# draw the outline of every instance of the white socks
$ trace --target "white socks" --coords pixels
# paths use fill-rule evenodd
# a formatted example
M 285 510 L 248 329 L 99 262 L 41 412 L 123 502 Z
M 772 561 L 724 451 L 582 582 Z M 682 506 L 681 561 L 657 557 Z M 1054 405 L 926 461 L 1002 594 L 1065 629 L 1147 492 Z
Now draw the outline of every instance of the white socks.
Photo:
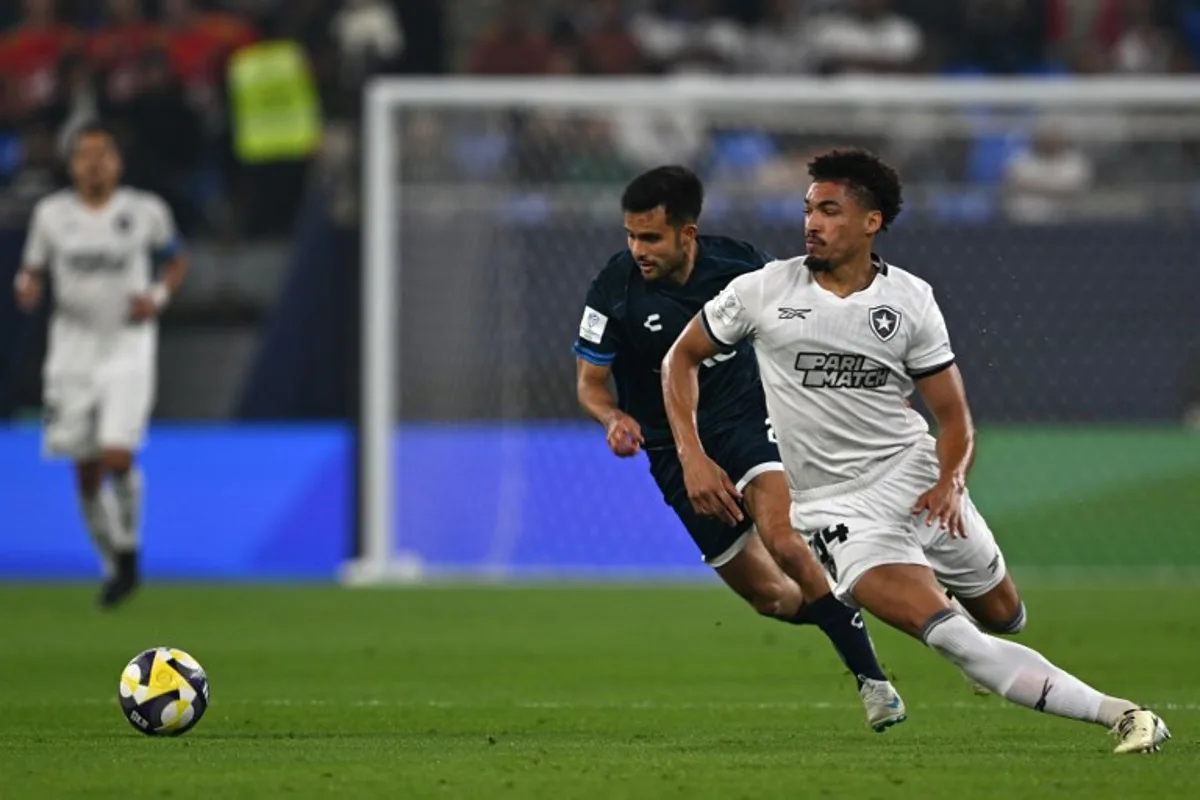
M 79 495 L 81 512 L 90 536 L 101 558 L 105 576 L 110 577 L 115 573 L 113 533 L 117 525 L 115 504 L 111 493 L 103 489 L 93 496 Z
M 136 465 L 123 475 L 113 474 L 111 480 L 117 508 L 117 524 L 114 529 L 113 545 L 116 550 L 122 552 L 131 552 L 137 549 L 139 543 L 143 481 L 140 469 Z
M 115 570 L 115 556 L 120 553 L 131 553 L 138 549 L 142 494 L 142 478 L 140 470 L 135 467 L 124 475 L 112 475 L 111 486 L 104 486 L 93 496 L 79 495 L 81 512 L 90 536 L 101 558 L 106 576 L 111 577 Z
M 1107 697 L 1051 663 L 1038 653 L 1017 643 L 983 634 L 962 616 L 947 609 L 946 615 L 936 617 L 929 623 L 922 637 L 929 646 L 952 662 L 978 683 L 1017 704 L 1055 715 L 1113 727 L 1124 712 L 1139 707 L 1129 701 Z

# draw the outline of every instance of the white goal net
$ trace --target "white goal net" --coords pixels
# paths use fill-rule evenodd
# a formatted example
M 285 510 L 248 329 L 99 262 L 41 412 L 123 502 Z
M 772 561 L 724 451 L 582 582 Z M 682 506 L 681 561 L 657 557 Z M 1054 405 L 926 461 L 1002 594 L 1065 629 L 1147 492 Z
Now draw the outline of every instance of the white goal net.
M 643 460 L 619 461 L 608 454 L 600 428 L 581 417 L 575 405 L 573 341 L 589 281 L 611 253 L 625 246 L 618 199 L 625 183 L 641 170 L 664 163 L 687 163 L 706 181 L 707 198 L 701 232 L 731 234 L 782 256 L 800 252 L 807 159 L 824 148 L 856 144 L 878 151 L 902 172 L 906 201 L 900 222 L 879 241 L 881 255 L 931 280 L 940 295 L 982 435 L 971 487 L 1016 568 L 1190 570 L 1200 565 L 1200 544 L 1190 530 L 1199 512 L 1200 448 L 1185 432 L 1200 407 L 1200 338 L 1195 321 L 1200 292 L 1200 83 L 1184 80 L 990 80 L 876 79 L 753 81 L 693 80 L 386 80 L 368 89 L 364 176 L 362 555 L 346 574 L 357 582 L 439 575 L 516 578 L 674 577 L 707 574 L 693 546 L 657 493 Z

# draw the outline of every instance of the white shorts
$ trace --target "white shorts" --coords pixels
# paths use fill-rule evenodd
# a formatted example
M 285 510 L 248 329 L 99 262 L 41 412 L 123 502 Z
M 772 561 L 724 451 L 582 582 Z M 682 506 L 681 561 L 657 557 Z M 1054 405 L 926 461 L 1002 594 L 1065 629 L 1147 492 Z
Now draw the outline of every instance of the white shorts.
M 113 449 L 135 452 L 142 447 L 154 397 L 154 378 L 144 370 L 110 371 L 102 376 L 75 375 L 46 377 L 44 397 L 45 418 L 44 427 L 44 451 L 47 456 L 69 457 L 75 461 L 96 458 L 102 451 Z
M 893 459 L 864 485 L 858 481 L 847 491 L 809 499 L 794 498 L 790 514 L 793 527 L 803 532 L 811 547 L 836 582 L 835 595 L 844 602 L 853 604 L 852 592 L 859 579 L 873 567 L 895 564 L 914 564 L 930 567 L 941 584 L 957 596 L 965 598 L 978 597 L 996 587 L 1006 575 L 1006 563 L 988 525 L 966 492 L 963 497 L 962 517 L 966 538 L 953 538 L 938 526 L 926 526 L 925 515 L 915 516 L 910 512 L 918 497 L 934 485 L 940 472 L 933 446 L 921 442 Z

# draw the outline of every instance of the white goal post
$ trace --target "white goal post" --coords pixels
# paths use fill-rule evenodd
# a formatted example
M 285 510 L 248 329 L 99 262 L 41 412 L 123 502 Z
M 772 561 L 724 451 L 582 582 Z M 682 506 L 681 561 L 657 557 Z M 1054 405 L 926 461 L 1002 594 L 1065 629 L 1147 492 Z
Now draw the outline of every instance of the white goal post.
M 399 361 L 400 343 L 397 310 L 405 271 L 397 222 L 400 214 L 400 164 L 404 143 L 396 120 L 410 109 L 653 109 L 667 106 L 771 109 L 801 115 L 809 108 L 896 109 L 983 106 L 995 109 L 1156 109 L 1174 113 L 1200 109 L 1200 82 L 1193 78 L 964 79 L 865 77 L 831 79 L 687 78 L 640 79 L 486 79 L 458 77 L 418 79 L 382 78 L 366 86 L 362 168 L 361 402 L 359 430 L 359 536 L 361 557 L 345 566 L 342 577 L 346 583 L 363 584 L 420 578 L 419 561 L 404 554 L 406 532 L 398 529 L 397 456 L 398 390 L 406 366 Z

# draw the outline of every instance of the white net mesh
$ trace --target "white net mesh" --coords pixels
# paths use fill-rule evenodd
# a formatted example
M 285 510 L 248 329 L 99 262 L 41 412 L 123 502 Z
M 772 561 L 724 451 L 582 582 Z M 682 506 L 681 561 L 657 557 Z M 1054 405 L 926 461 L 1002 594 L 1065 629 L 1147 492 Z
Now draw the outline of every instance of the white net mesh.
M 862 86 L 843 97 L 749 100 L 734 92 L 639 90 L 636 104 L 590 102 L 586 109 L 523 97 L 521 104 L 430 102 L 391 106 L 389 118 L 401 159 L 382 214 L 398 237 L 398 422 L 402 452 L 392 488 L 398 509 L 389 554 L 401 547 L 432 569 L 473 572 L 584 574 L 702 572 L 697 553 L 659 498 L 643 464 L 619 463 L 608 454 L 599 428 L 581 420 L 575 405 L 573 342 L 588 282 L 610 254 L 624 246 L 619 207 L 620 189 L 638 171 L 663 163 L 687 163 L 705 179 L 708 195 L 701 231 L 734 235 L 782 256 L 800 251 L 807 159 L 828 146 L 863 145 L 888 158 L 906 179 L 902 219 L 878 244 L 883 256 L 928 278 L 939 292 L 981 430 L 983 443 L 971 484 L 1014 563 L 1052 567 L 1195 566 L 1200 554 L 1186 527 L 1200 509 L 1182 487 L 1200 477 L 1200 452 L 1179 426 L 1200 403 L 1200 340 L 1193 322 L 1200 284 L 1194 265 L 1200 190 L 1200 106 L 1147 90 L 1138 104 L 1070 98 L 1063 102 L 973 102 L 970 92 L 916 92 L 911 102 Z M 1124 543 L 1128 529 L 1155 527 L 1156 547 L 1132 554 Z

